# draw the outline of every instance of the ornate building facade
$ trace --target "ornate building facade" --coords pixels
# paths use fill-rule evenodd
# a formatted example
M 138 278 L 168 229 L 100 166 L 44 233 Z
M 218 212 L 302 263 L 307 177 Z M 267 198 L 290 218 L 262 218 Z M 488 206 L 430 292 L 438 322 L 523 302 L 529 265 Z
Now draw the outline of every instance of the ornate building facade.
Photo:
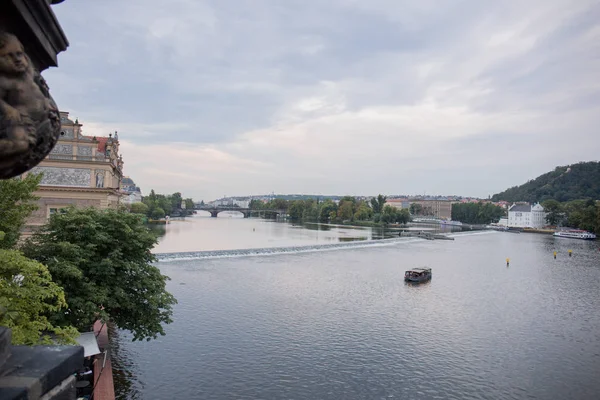
M 117 133 L 111 134 L 107 137 L 94 137 L 84 136 L 81 129 L 82 125 L 78 120 L 70 120 L 68 112 L 60 112 L 61 124 L 61 134 L 58 142 L 49 155 L 37 166 L 27 173 L 44 173 L 39 188 L 35 194 L 39 197 L 38 204 L 38 210 L 34 211 L 28 221 L 28 226 L 33 227 L 44 224 L 49 216 L 69 206 L 84 207 L 96 207 L 101 209 L 116 208 L 119 204 L 123 162 L 119 152 L 119 142 Z

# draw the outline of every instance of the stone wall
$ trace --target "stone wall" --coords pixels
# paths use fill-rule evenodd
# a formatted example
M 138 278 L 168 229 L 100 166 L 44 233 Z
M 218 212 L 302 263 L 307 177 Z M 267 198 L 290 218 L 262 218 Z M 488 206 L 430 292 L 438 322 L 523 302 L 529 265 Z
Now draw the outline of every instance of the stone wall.
M 100 208 L 102 205 L 100 199 L 85 199 L 63 198 L 42 198 L 37 201 L 38 209 L 33 212 L 28 220 L 28 225 L 41 225 L 46 223 L 48 215 L 48 206 L 56 205 L 59 206 L 67 206 L 71 205 L 82 208 L 89 207 L 93 207 Z

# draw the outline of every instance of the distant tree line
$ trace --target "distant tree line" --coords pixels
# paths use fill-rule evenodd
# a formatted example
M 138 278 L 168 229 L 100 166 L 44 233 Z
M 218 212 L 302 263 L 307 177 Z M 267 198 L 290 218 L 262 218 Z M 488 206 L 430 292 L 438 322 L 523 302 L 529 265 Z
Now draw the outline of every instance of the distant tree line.
M 451 216 L 452 220 L 458 221 L 469 224 L 482 224 L 497 223 L 502 217 L 506 216 L 506 212 L 503 208 L 490 203 L 477 202 L 479 203 L 456 203 L 452 205 L 451 212 Z
M 141 203 L 134 203 L 129 206 L 129 211 L 136 214 L 141 214 L 153 219 L 161 219 L 168 215 L 171 216 L 177 216 L 188 215 L 192 213 L 194 208 L 194 201 L 190 198 L 182 199 L 181 193 L 177 192 L 170 195 L 156 194 L 154 190 L 152 190 L 148 196 L 144 196 Z M 185 206 L 185 209 L 181 209 L 182 201 Z
M 336 223 L 364 221 L 387 224 L 392 223 L 406 223 L 410 221 L 410 214 L 408 210 L 401 210 L 386 204 L 386 196 L 380 194 L 368 202 L 351 196 L 343 196 L 337 204 L 331 199 L 323 200 L 310 198 L 302 200 L 288 200 L 277 198 L 265 203 L 257 200 L 252 200 L 249 206 L 251 210 L 285 210 L 292 221 L 312 221 L 325 223 L 329 222 Z
M 563 226 L 581 229 L 600 234 L 600 201 L 595 201 L 590 199 L 586 200 L 577 200 L 561 203 L 552 199 L 541 203 L 547 213 L 546 220 L 549 225 L 556 226 Z

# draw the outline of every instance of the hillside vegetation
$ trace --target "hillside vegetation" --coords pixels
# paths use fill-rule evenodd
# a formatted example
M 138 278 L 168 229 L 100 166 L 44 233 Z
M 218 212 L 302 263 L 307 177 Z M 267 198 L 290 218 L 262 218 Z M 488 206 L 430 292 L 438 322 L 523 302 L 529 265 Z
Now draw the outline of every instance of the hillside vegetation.
M 499 201 L 503 200 L 509 202 L 524 201 L 532 203 L 535 202 L 541 202 L 552 199 L 562 202 L 570 201 L 580 199 L 600 199 L 600 162 L 582 162 L 573 165 L 556 167 L 555 170 L 542 175 L 522 185 L 513 187 L 492 196 L 492 201 Z

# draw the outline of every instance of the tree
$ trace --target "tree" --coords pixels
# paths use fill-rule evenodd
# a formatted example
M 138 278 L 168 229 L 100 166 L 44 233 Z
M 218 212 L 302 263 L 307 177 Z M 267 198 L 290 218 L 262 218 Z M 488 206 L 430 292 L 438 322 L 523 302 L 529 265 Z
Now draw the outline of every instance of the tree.
M 153 209 L 150 216 L 154 219 L 157 220 L 164 218 L 166 214 L 165 213 L 165 212 L 162 208 L 158 207 L 157 207 Z
M 354 215 L 354 219 L 360 221 L 371 219 L 373 213 L 372 209 L 365 204 L 366 203 L 361 203 L 358 207 L 358 208 Z
M 337 213 L 337 205 L 331 200 L 329 199 L 320 204 L 319 222 L 329 222 L 332 218 L 332 214 L 334 219 Z
M 167 199 L 170 201 L 171 208 L 172 210 L 176 210 L 181 209 L 181 205 L 183 201 L 182 196 L 180 192 L 177 192 L 173 194 Z
M 383 207 L 383 211 L 381 215 L 381 222 L 388 224 L 391 223 L 395 222 L 396 216 L 396 208 L 390 205 L 386 205 Z
M 353 219 L 354 212 L 353 211 L 354 201 L 346 200 L 341 200 L 337 211 L 337 218 L 342 221 L 351 220 Z
M 142 203 L 132 203 L 130 207 L 130 211 L 133 213 L 138 214 L 147 215 L 149 211 L 149 207 L 146 204 Z
M 417 203 L 411 203 L 409 207 L 410 213 L 410 214 L 415 215 L 421 215 L 423 211 L 423 207 L 421 204 Z
M 56 283 L 64 288 L 66 300 L 69 306 L 68 312 L 53 313 L 50 320 L 54 325 L 72 325 L 81 330 L 88 330 L 97 319 L 110 320 L 119 328 L 131 331 L 135 340 L 156 338 L 158 334 L 164 335 L 163 325 L 171 322 L 172 306 L 177 301 L 165 289 L 167 277 L 161 274 L 159 269 L 150 263 L 157 261 L 150 251 L 156 242 L 156 237 L 143 225 L 141 216 L 114 210 L 81 209 L 69 208 L 66 213 L 53 215 L 45 226 L 26 241 L 23 250 L 25 255 L 47 265 Z
M 9 249 L 14 247 L 18 242 L 20 235 L 20 231 L 24 224 L 27 218 L 38 206 L 33 202 L 39 198 L 32 194 L 37 189 L 42 175 L 28 174 L 24 179 L 14 178 L 15 179 L 0 180 L 0 231 L 4 231 L 4 240 L 0 241 L 0 248 Z
M 375 198 L 371 198 L 371 206 L 374 214 L 381 213 L 382 213 L 387 197 L 381 194 L 380 194 Z
M 456 221 L 471 224 L 488 224 L 491 222 L 498 222 L 505 214 L 505 210 L 498 206 L 488 203 L 478 202 L 480 203 L 458 203 L 452 204 L 451 214 L 451 218 Z
M 37 262 L 25 257 L 18 251 L 0 249 L 0 326 L 5 326 L 12 329 L 12 345 L 23 345 L 52 344 L 51 334 L 58 342 L 74 344 L 78 333 L 74 327 L 70 326 L 59 327 L 51 323 L 45 314 L 63 312 L 67 307 L 63 289 L 53 281 L 47 267 Z
M 249 208 L 252 210 L 260 210 L 264 208 L 264 204 L 262 201 L 254 199 L 252 199 L 249 204 Z
M 305 205 L 304 201 L 300 200 L 295 200 L 297 201 L 293 201 L 289 207 L 288 214 L 291 220 L 294 221 L 298 221 L 302 219 L 304 213 Z
M 562 204 L 557 201 L 553 199 L 543 201 L 542 205 L 546 213 L 546 222 L 550 225 L 556 226 L 561 225 L 565 218 L 565 216 Z
M 280 210 L 287 210 L 288 206 L 288 201 L 287 201 L 284 199 L 276 198 L 271 202 L 273 209 Z
M 409 209 L 402 209 L 398 211 L 396 215 L 396 222 L 399 223 L 406 224 L 411 221 L 411 216 L 408 210 Z
M 185 202 L 185 206 L 187 210 L 193 210 L 195 208 L 195 204 L 194 202 L 191 198 L 187 198 L 183 201 Z

